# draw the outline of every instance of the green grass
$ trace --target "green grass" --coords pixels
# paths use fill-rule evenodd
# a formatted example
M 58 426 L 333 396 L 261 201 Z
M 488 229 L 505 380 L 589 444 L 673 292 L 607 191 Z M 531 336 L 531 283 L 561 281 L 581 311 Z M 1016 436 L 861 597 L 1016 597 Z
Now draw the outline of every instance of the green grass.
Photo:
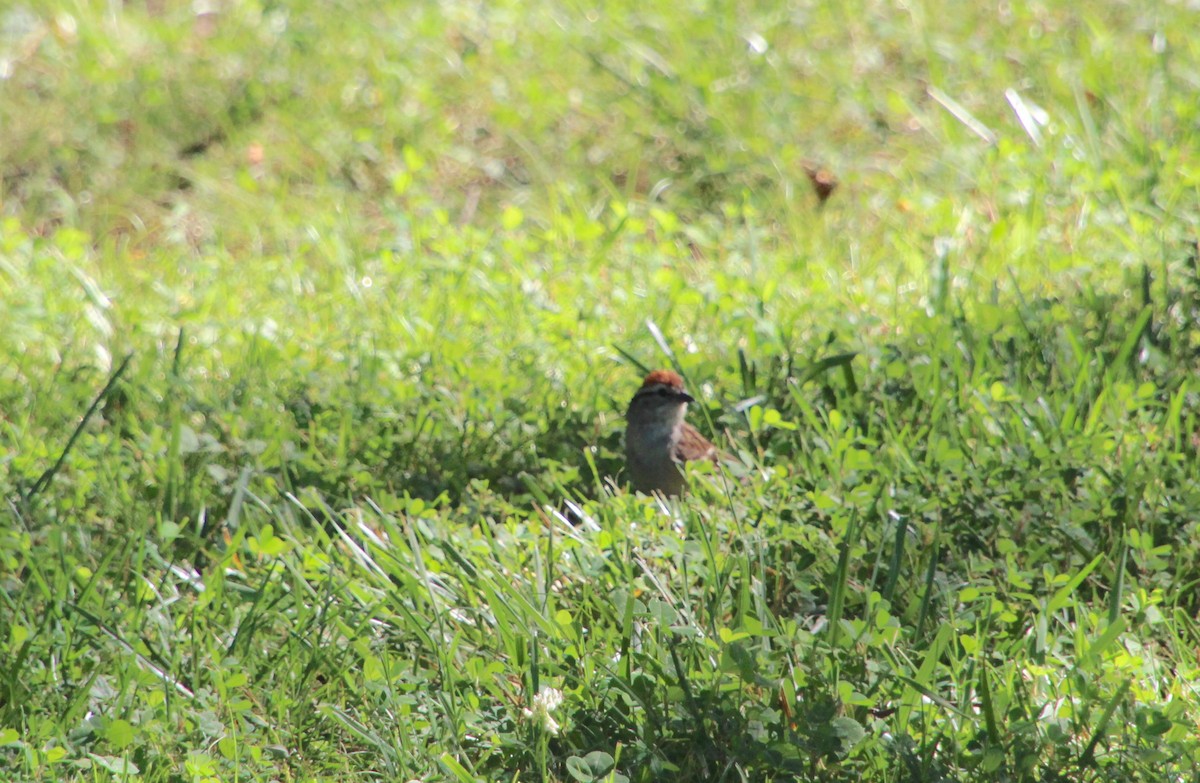
M 0 677 L 0 779 L 18 781 L 744 781 L 1188 781 L 1200 772 L 1200 479 L 1198 421 L 1200 51 L 1185 4 L 614 3 L 217 3 L 206 17 L 193 4 L 52 2 L 0 8 Z M 644 366 L 681 369 L 698 399 L 690 418 L 745 463 L 746 483 L 698 469 L 688 498 L 666 505 L 621 489 L 621 414 Z M 835 174 L 840 187 L 821 205 L 805 172 L 812 165 Z

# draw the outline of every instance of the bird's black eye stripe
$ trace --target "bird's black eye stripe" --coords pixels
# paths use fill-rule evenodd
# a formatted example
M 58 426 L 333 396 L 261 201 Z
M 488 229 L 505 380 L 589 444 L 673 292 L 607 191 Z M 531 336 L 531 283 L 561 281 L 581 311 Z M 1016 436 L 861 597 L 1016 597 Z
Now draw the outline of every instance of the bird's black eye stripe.
M 670 390 L 665 388 L 659 388 L 656 392 L 657 396 L 666 397 L 671 395 Z

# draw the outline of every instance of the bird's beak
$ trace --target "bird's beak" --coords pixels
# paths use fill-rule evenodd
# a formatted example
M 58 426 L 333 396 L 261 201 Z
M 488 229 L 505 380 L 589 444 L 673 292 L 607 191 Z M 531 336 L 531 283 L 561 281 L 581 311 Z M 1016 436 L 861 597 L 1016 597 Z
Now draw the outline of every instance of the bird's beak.
M 695 402 L 694 398 L 690 395 L 683 391 L 678 392 L 679 399 L 686 403 L 691 403 Z

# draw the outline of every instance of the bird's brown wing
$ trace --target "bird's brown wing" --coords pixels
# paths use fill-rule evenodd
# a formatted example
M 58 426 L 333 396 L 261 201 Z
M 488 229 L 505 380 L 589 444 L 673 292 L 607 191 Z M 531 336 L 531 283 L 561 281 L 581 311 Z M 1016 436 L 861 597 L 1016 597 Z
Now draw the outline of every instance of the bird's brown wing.
M 673 453 L 674 459 L 679 462 L 696 461 L 705 459 L 716 461 L 719 455 L 717 448 L 690 425 L 685 423 L 682 434 L 675 446 Z

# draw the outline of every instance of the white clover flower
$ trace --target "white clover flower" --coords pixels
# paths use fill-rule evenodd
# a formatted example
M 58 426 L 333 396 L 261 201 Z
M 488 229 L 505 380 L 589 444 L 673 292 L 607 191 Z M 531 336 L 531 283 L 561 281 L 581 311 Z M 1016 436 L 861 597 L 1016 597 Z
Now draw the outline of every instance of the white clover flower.
M 561 725 L 550 714 L 562 704 L 563 698 L 562 692 L 555 688 L 543 687 L 534 698 L 532 708 L 523 708 L 523 716 L 527 719 L 535 720 L 545 730 L 552 735 L 558 735 Z

